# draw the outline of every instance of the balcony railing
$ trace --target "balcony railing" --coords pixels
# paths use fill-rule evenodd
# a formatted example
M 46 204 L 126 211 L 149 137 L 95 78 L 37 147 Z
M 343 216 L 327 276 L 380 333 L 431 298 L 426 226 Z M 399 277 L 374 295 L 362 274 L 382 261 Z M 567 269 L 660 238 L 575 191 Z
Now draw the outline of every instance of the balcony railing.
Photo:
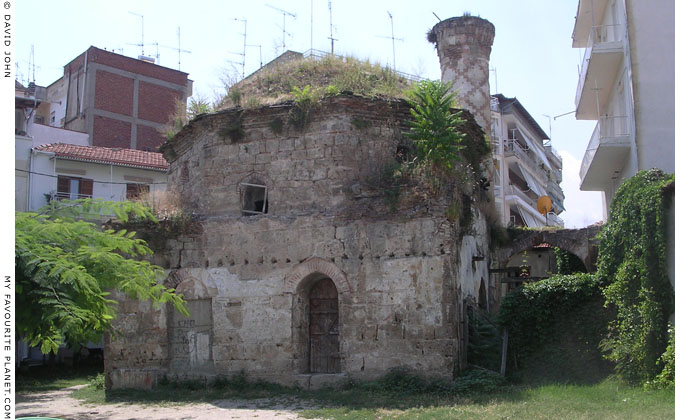
M 550 146 L 545 146 L 545 149 L 547 156 L 551 157 L 557 164 L 558 168 L 562 168 L 562 158 L 560 154 L 558 153 L 556 149 L 549 145 Z
M 591 137 L 581 164 L 580 175 L 581 180 L 584 178 L 593 160 L 597 150 L 602 143 L 606 143 L 614 139 L 619 138 L 626 137 L 630 135 L 629 125 L 627 116 L 608 116 L 600 118 L 595 128 Z
M 593 49 L 598 45 L 605 43 L 620 41 L 622 40 L 622 25 L 614 24 L 616 25 L 609 25 L 595 26 L 591 28 L 585 53 L 581 64 L 575 102 L 576 106 L 579 104 L 584 89 L 583 89 Z
M 549 226 L 558 225 L 556 226 L 564 227 L 564 222 L 562 218 L 561 218 L 553 212 L 548 212 L 550 213 L 547 213 L 548 222 Z
M 505 152 L 508 154 L 514 154 L 518 159 L 522 160 L 526 163 L 536 163 L 535 157 L 530 153 L 529 148 L 521 145 L 517 140 L 513 139 L 509 139 L 505 145 Z
M 63 192 L 54 192 L 50 193 L 50 200 L 73 200 L 85 198 L 92 198 L 92 195 Z
M 510 185 L 510 191 L 512 195 L 516 196 L 521 199 L 529 206 L 533 208 L 536 208 L 536 202 L 534 198 L 530 197 L 527 193 L 528 192 L 523 191 L 518 187 L 514 185 Z

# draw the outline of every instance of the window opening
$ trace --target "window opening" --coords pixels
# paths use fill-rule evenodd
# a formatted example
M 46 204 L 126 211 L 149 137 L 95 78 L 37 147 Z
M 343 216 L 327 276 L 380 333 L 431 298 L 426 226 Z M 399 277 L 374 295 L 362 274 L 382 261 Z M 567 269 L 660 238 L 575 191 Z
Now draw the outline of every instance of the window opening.
M 75 200 L 81 198 L 90 198 L 93 194 L 93 180 L 89 179 L 63 176 L 58 176 L 57 195 L 56 199 L 62 199 Z
M 243 215 L 265 214 L 268 210 L 267 188 L 265 185 L 246 183 L 239 184 L 243 187 L 243 209 L 242 211 Z
M 138 199 L 142 197 L 142 195 L 147 195 L 150 191 L 150 187 L 148 184 L 128 183 L 126 186 L 126 200 L 134 200 Z

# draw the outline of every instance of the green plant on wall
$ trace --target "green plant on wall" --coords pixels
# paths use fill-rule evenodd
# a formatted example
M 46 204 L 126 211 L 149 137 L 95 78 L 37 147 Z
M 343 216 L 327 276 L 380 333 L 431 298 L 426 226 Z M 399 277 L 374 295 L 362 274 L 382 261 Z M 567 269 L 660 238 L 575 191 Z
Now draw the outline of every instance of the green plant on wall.
M 553 248 L 556 260 L 557 273 L 565 275 L 577 273 L 586 273 L 587 270 L 583 262 L 575 255 L 565 250 L 556 247 Z
M 674 176 L 652 169 L 638 174 L 623 183 L 612 200 L 610 217 L 601 234 L 598 275 L 604 286 L 605 303 L 615 308 L 617 312 L 616 320 L 611 323 L 611 337 L 603 342 L 602 346 L 610 360 L 615 361 L 617 371 L 628 381 L 638 383 L 652 380 L 664 367 L 663 361 L 659 361 L 668 344 L 667 325 L 674 306 L 674 295 L 666 270 L 666 213 L 668 204 L 666 191 L 674 181 Z
M 302 90 L 297 87 L 293 87 L 291 94 L 294 99 L 294 105 L 290 111 L 289 116 L 290 121 L 294 127 L 300 130 L 304 130 L 308 124 L 311 112 L 316 103 L 316 99 L 315 95 L 312 91 L 310 85 L 306 85 Z
M 422 81 L 410 93 L 409 103 L 411 107 L 410 111 L 413 118 L 410 129 L 409 138 L 413 140 L 417 150 L 417 154 L 422 161 L 430 164 L 433 168 L 442 172 L 447 172 L 453 169 L 454 165 L 460 158 L 460 152 L 464 147 L 462 143 L 464 135 L 457 128 L 464 122 L 459 113 L 455 112 L 451 109 L 453 105 L 453 97 L 450 84 L 445 84 L 439 81 Z

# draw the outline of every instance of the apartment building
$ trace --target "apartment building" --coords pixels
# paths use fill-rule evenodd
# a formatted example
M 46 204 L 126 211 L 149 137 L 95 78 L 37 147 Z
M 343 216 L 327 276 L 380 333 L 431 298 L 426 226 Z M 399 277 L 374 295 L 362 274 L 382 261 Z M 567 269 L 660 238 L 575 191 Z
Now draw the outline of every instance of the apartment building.
M 89 134 L 89 144 L 93 146 L 112 147 L 156 151 L 165 139 L 160 130 L 168 121 L 169 116 L 175 111 L 176 101 L 185 101 L 192 93 L 192 83 L 187 73 L 157 65 L 149 57 L 132 58 L 97 48 L 92 46 L 64 66 L 63 76 L 47 87 L 47 98 L 37 109 L 35 119 L 37 123 Z
M 558 215 L 564 211 L 564 194 L 559 184 L 562 180 L 562 159 L 550 143 L 550 138 L 516 98 L 508 98 L 501 94 L 496 94 L 491 97 L 491 138 L 493 147 L 494 169 L 494 194 L 496 206 L 504 226 L 514 225 L 531 227 L 550 226 L 564 226 L 564 222 Z M 548 196 L 552 204 L 551 210 L 546 216 L 540 213 L 537 207 L 537 200 L 543 196 Z
M 580 0 L 572 37 L 572 47 L 583 51 L 575 100 L 577 119 L 598 121 L 584 155 L 580 171 L 581 191 L 603 191 L 604 218 L 608 213 L 612 197 L 622 182 L 639 171 L 656 168 L 675 173 L 674 64 L 674 2 L 670 0 Z

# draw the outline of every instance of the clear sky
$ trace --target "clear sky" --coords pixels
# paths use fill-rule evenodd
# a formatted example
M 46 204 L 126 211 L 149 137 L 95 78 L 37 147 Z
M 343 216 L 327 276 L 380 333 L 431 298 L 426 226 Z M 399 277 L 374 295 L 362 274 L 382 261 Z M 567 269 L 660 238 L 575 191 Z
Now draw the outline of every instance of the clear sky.
M 330 52 L 329 0 L 201 1 L 167 1 L 33 0 L 17 2 L 15 51 L 20 82 L 33 80 L 34 69 L 29 66 L 33 44 L 36 83 L 45 86 L 61 77 L 63 66 L 92 45 L 134 57 L 141 51 L 142 21 L 143 14 L 145 55 L 160 57 L 159 65 L 178 69 L 178 26 L 181 34 L 181 48 L 190 52 L 181 54 L 181 70 L 187 72 L 194 81 L 195 96 L 212 100 L 222 93 L 222 78 L 241 78 L 244 24 L 246 18 L 247 43 L 245 69 L 247 75 L 283 52 L 283 15 L 278 8 L 297 16 L 285 15 L 285 48 L 301 52 L 311 48 Z M 393 66 L 390 11 L 395 35 L 395 61 L 397 70 L 433 79 L 440 79 L 440 69 L 434 46 L 426 41 L 426 33 L 438 20 L 433 13 L 444 19 L 461 15 L 466 12 L 486 18 L 496 26 L 496 35 L 489 65 L 497 71 L 490 73 L 491 92 L 518 98 L 547 133 L 551 132 L 553 145 L 563 157 L 563 183 L 566 212 L 562 214 L 567 227 L 582 227 L 602 219 L 600 193 L 579 191 L 579 166 L 596 122 L 576 121 L 572 114 L 551 118 L 574 110 L 574 100 L 582 51 L 571 48 L 571 37 L 578 0 L 472 0 L 456 1 L 428 0 L 424 2 L 407 0 L 392 1 L 331 0 L 335 53 Z

